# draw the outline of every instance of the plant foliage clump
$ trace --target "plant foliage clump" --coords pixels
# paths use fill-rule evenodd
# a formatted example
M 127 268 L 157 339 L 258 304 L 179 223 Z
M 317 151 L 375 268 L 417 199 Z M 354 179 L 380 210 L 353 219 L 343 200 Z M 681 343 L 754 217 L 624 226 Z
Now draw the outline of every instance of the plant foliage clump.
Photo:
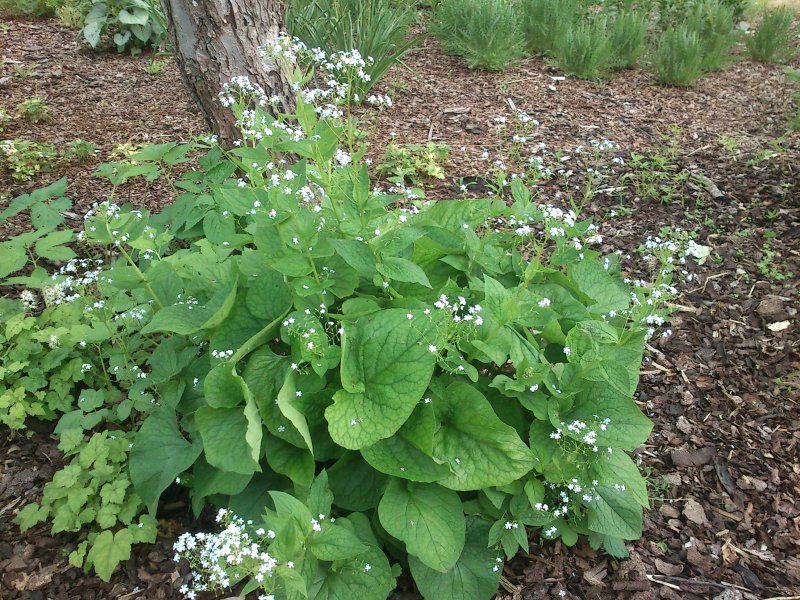
M 690 86 L 704 74 L 704 51 L 702 42 L 696 32 L 685 26 L 678 27 L 667 29 L 660 38 L 652 57 L 653 65 L 658 81 L 663 84 L 684 87 Z
M 570 29 L 584 11 L 581 3 L 576 0 L 522 0 L 519 6 L 528 51 L 534 54 L 547 54 L 552 53 L 558 40 Z
M 608 35 L 607 20 L 603 17 L 595 16 L 577 21 L 563 31 L 561 35 L 554 41 L 553 55 L 555 63 L 566 73 L 585 79 L 600 80 L 607 76 L 612 68 L 617 64 L 617 57 L 612 42 L 615 38 Z
M 747 49 L 752 59 L 764 63 L 783 63 L 788 62 L 797 54 L 797 50 L 791 43 L 797 38 L 798 30 L 794 23 L 795 14 L 790 8 L 779 8 L 764 12 L 762 20 L 757 29 L 746 40 Z
M 119 53 L 127 49 L 133 54 L 140 53 L 143 49 L 159 47 L 166 40 L 168 31 L 166 20 L 158 0 L 92 0 L 91 8 L 84 18 L 83 37 L 92 48 L 96 48 L 109 38 Z
M 523 56 L 525 52 L 525 40 L 514 0 L 443 0 L 437 9 L 432 31 L 440 39 L 443 49 L 448 53 L 463 56 L 468 67 L 472 69 L 501 70 L 508 68 L 512 63 Z
M 432 202 L 401 186 L 389 194 L 372 189 L 363 148 L 340 144 L 356 139 L 347 120 L 310 102 L 347 98 L 299 89 L 306 73 L 293 63 L 297 114 L 274 117 L 260 88 L 238 77 L 220 97 L 239 119 L 242 141 L 230 151 L 207 142 L 151 144 L 97 170 L 113 186 L 112 196 L 89 212 L 80 231 L 56 228 L 65 204 L 62 185 L 14 201 L 11 213 L 30 209 L 35 231 L 0 245 L 5 283 L 28 286 L 20 300 L 3 300 L 3 342 L 15 354 L 0 366 L 0 391 L 5 420 L 16 428 L 27 415 L 56 418 L 62 449 L 73 458 L 46 487 L 42 503 L 26 506 L 15 518 L 24 529 L 49 518 L 54 531 L 82 529 L 88 537 L 69 558 L 107 579 L 133 543 L 152 539 L 160 497 L 173 485 L 187 488 L 195 515 L 209 505 L 219 508 L 223 532 L 183 536 L 174 547 L 198 572 L 187 594 L 244 584 L 240 591 L 334 600 L 384 600 L 404 563 L 427 599 L 489 598 L 497 589 L 503 558 L 528 547 L 527 527 L 571 547 L 581 534 L 616 557 L 626 555 L 625 541 L 640 538 L 647 487 L 629 453 L 646 440 L 653 426 L 634 401 L 645 342 L 663 322 L 677 246 L 654 239 L 645 245 L 653 269 L 651 281 L 624 279 L 617 256 L 596 250 L 596 226 L 567 209 L 537 201 L 519 178 L 511 181 L 509 203 L 496 199 Z M 180 195 L 158 215 L 113 201 L 119 187 L 134 176 L 155 180 L 199 150 L 198 167 L 172 182 Z M 72 240 L 113 257 L 109 264 L 68 259 Z M 23 273 L 28 256 L 68 261 L 52 279 L 40 263 Z M 267 52 L 294 59 L 302 47 L 282 40 Z

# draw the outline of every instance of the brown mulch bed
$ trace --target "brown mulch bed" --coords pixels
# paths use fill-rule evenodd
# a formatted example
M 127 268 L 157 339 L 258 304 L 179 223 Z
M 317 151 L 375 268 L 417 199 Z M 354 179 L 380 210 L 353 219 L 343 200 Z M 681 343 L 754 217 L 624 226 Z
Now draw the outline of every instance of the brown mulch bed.
M 558 81 L 543 61 L 533 58 L 502 74 L 467 72 L 459 59 L 442 55 L 433 39 L 406 59 L 411 71 L 395 70 L 384 81 L 396 89 L 394 108 L 362 115 L 376 159 L 392 137 L 401 142 L 443 141 L 453 148 L 447 168 L 449 181 L 431 188 L 431 197 L 447 197 L 459 177 L 483 174 L 509 134 L 494 122 L 494 116 L 511 114 L 508 99 L 540 121 L 533 140 L 569 154 L 592 138 L 614 139 L 623 155 L 655 149 L 667 139 L 677 144 L 679 169 L 704 176 L 718 189 L 687 182 L 680 202 L 661 204 L 651 199 L 594 197 L 586 212 L 602 218 L 607 249 L 632 250 L 663 226 L 681 226 L 714 250 L 706 265 L 692 267 L 696 279 L 684 283 L 670 338 L 654 340 L 636 399 L 656 424 L 651 438 L 638 454 L 652 484 L 653 508 L 646 516 L 644 537 L 631 545 L 631 560 L 617 562 L 581 544 L 569 550 L 558 543 L 533 544 L 530 555 L 520 555 L 506 565 L 500 599 L 572 598 L 591 599 L 770 598 L 800 594 L 800 331 L 797 279 L 800 274 L 800 137 L 786 134 L 786 118 L 793 108 L 781 68 L 741 62 L 687 90 L 658 87 L 645 71 L 626 71 L 603 85 L 575 80 Z M 45 22 L 0 21 L 0 107 L 10 109 L 34 94 L 45 95 L 53 118 L 37 125 L 17 124 L 0 136 L 63 144 L 78 136 L 96 144 L 101 152 L 85 166 L 63 165 L 34 182 L 37 186 L 68 173 L 77 216 L 109 191 L 90 173 L 116 144 L 183 140 L 205 129 L 171 62 L 158 74 L 145 73 L 146 59 L 83 51 L 73 32 Z M 170 547 L 175 529 L 193 527 L 188 514 L 163 520 L 163 536 L 157 545 L 140 548 L 108 584 L 68 566 L 64 551 L 77 543 L 76 535 L 51 536 L 45 525 L 21 535 L 10 519 L 21 506 L 37 499 L 62 459 L 46 429 L 27 438 L 0 428 L 0 599 L 178 598 L 176 582 L 182 577 L 172 562 Z M 129 200 L 155 210 L 169 199 L 166 189 L 129 187 Z M 37 75 L 24 79 L 14 76 L 13 64 L 34 65 Z M 0 189 L 15 194 L 34 188 L 0 179 Z M 25 224 L 18 220 L 0 228 L 0 239 Z M 769 267 L 795 275 L 778 282 Z M 766 262 L 765 243 L 777 254 Z

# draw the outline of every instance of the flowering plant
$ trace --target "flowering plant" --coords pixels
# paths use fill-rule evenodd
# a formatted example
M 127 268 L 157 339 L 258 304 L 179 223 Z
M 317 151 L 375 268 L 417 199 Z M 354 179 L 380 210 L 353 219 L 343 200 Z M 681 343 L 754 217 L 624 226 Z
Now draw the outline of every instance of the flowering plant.
M 385 598 L 398 572 L 389 557 L 406 561 L 422 593 L 430 600 L 489 597 L 496 589 L 503 556 L 529 547 L 525 526 L 537 527 L 540 536 L 573 545 L 580 534 L 617 557 L 626 554 L 624 542 L 641 536 L 643 507 L 649 503 L 645 483 L 629 454 L 646 440 L 652 425 L 633 400 L 645 341 L 663 321 L 674 261 L 663 244 L 652 245 L 652 280 L 624 281 L 617 254 L 601 254 L 596 227 L 570 210 L 537 201 L 519 178 L 512 180 L 510 204 L 498 199 L 431 202 L 400 186 L 386 193 L 372 188 L 362 148 L 339 145 L 357 139 L 331 105 L 348 95 L 303 93 L 298 79 L 297 115 L 273 117 L 259 88 L 239 79 L 222 93 L 243 129 L 241 143 L 229 152 L 211 144 L 199 166 L 173 183 L 183 193 L 158 216 L 107 201 L 88 214 L 78 241 L 106 247 L 116 260 L 90 278 L 58 277 L 59 303 L 78 303 L 95 325 L 70 334 L 94 336 L 92 365 L 105 376 L 106 393 L 93 401 L 97 420 L 87 424 L 83 407 L 62 416 L 58 428 L 79 449 L 84 432 L 102 421 L 116 421 L 132 441 L 126 455 L 136 506 L 155 514 L 161 495 L 175 482 L 188 488 L 196 514 L 208 504 L 227 506 L 223 533 L 182 536 L 175 551 L 194 565 L 196 580 L 186 594 L 245 581 L 245 591 L 262 590 L 265 598 Z M 163 143 L 131 155 L 132 162 L 101 168 L 115 188 L 133 175 L 158 176 L 192 148 Z M 104 553 L 123 561 L 130 552 L 130 534 L 98 533 Z M 35 504 L 18 517 L 27 527 L 49 515 Z M 125 327 L 126 343 L 107 342 Z

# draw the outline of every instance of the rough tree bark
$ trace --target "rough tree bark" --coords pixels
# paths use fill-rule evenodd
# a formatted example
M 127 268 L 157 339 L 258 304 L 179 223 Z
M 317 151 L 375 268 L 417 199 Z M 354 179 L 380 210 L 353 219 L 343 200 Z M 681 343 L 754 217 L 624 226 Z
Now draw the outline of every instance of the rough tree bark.
M 219 103 L 218 96 L 223 84 L 228 82 L 232 77 L 245 75 L 263 87 L 268 96 L 277 95 L 283 99 L 283 109 L 291 112 L 293 101 L 289 75 L 280 65 L 262 58 L 258 49 L 269 40 L 276 38 L 283 28 L 285 7 L 284 0 L 161 0 L 175 52 L 175 56 L 185 84 L 199 106 L 207 122 L 222 144 L 228 146 L 237 138 L 233 115 Z

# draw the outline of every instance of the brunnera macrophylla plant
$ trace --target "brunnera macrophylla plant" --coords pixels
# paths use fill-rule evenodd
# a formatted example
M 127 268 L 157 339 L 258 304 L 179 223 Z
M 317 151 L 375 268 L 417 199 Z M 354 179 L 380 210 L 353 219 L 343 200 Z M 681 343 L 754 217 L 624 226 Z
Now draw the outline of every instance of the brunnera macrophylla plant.
M 169 167 L 199 145 L 156 144 L 101 169 L 116 190 L 89 214 L 76 238 L 88 248 L 104 247 L 113 260 L 90 279 L 56 275 L 59 304 L 79 307 L 86 328 L 63 335 L 72 348 L 86 348 L 86 370 L 98 379 L 76 381 L 75 407 L 63 408 L 57 430 L 76 456 L 91 445 L 109 456 L 116 441 L 92 432 L 110 425 L 124 432 L 126 447 L 114 448 L 115 464 L 126 463 L 130 485 L 108 491 L 109 498 L 136 509 L 99 522 L 100 508 L 90 506 L 78 516 L 92 533 L 71 559 L 93 563 L 102 577 L 129 555 L 136 515 L 155 516 L 162 494 L 175 484 L 187 488 L 196 515 L 209 505 L 220 508 L 223 532 L 182 536 L 175 556 L 188 559 L 196 573 L 184 593 L 241 585 L 265 598 L 383 599 L 406 563 L 421 592 L 429 599 L 489 598 L 497 589 L 503 558 L 528 547 L 528 527 L 544 539 L 575 545 L 579 535 L 616 556 L 626 555 L 625 541 L 640 538 L 648 490 L 629 453 L 646 440 L 652 425 L 634 402 L 645 340 L 663 323 L 677 247 L 655 242 L 648 247 L 653 278 L 626 282 L 616 254 L 601 255 L 595 226 L 570 211 L 537 200 L 519 179 L 511 180 L 511 199 L 431 202 L 401 187 L 387 194 L 373 189 L 358 139 L 338 108 L 348 94 L 303 92 L 309 74 L 296 69 L 297 114 L 274 117 L 260 88 L 240 78 L 229 85 L 222 98 L 238 117 L 243 139 L 232 151 L 208 144 L 197 169 L 171 181 L 179 195 L 159 216 L 112 202 L 118 186 L 131 176 L 171 176 Z M 24 527 L 56 515 L 56 486 L 71 494 L 82 479 L 58 475 L 42 504 L 24 508 L 17 518 Z M 283 42 L 283 57 L 291 57 L 291 42 Z

